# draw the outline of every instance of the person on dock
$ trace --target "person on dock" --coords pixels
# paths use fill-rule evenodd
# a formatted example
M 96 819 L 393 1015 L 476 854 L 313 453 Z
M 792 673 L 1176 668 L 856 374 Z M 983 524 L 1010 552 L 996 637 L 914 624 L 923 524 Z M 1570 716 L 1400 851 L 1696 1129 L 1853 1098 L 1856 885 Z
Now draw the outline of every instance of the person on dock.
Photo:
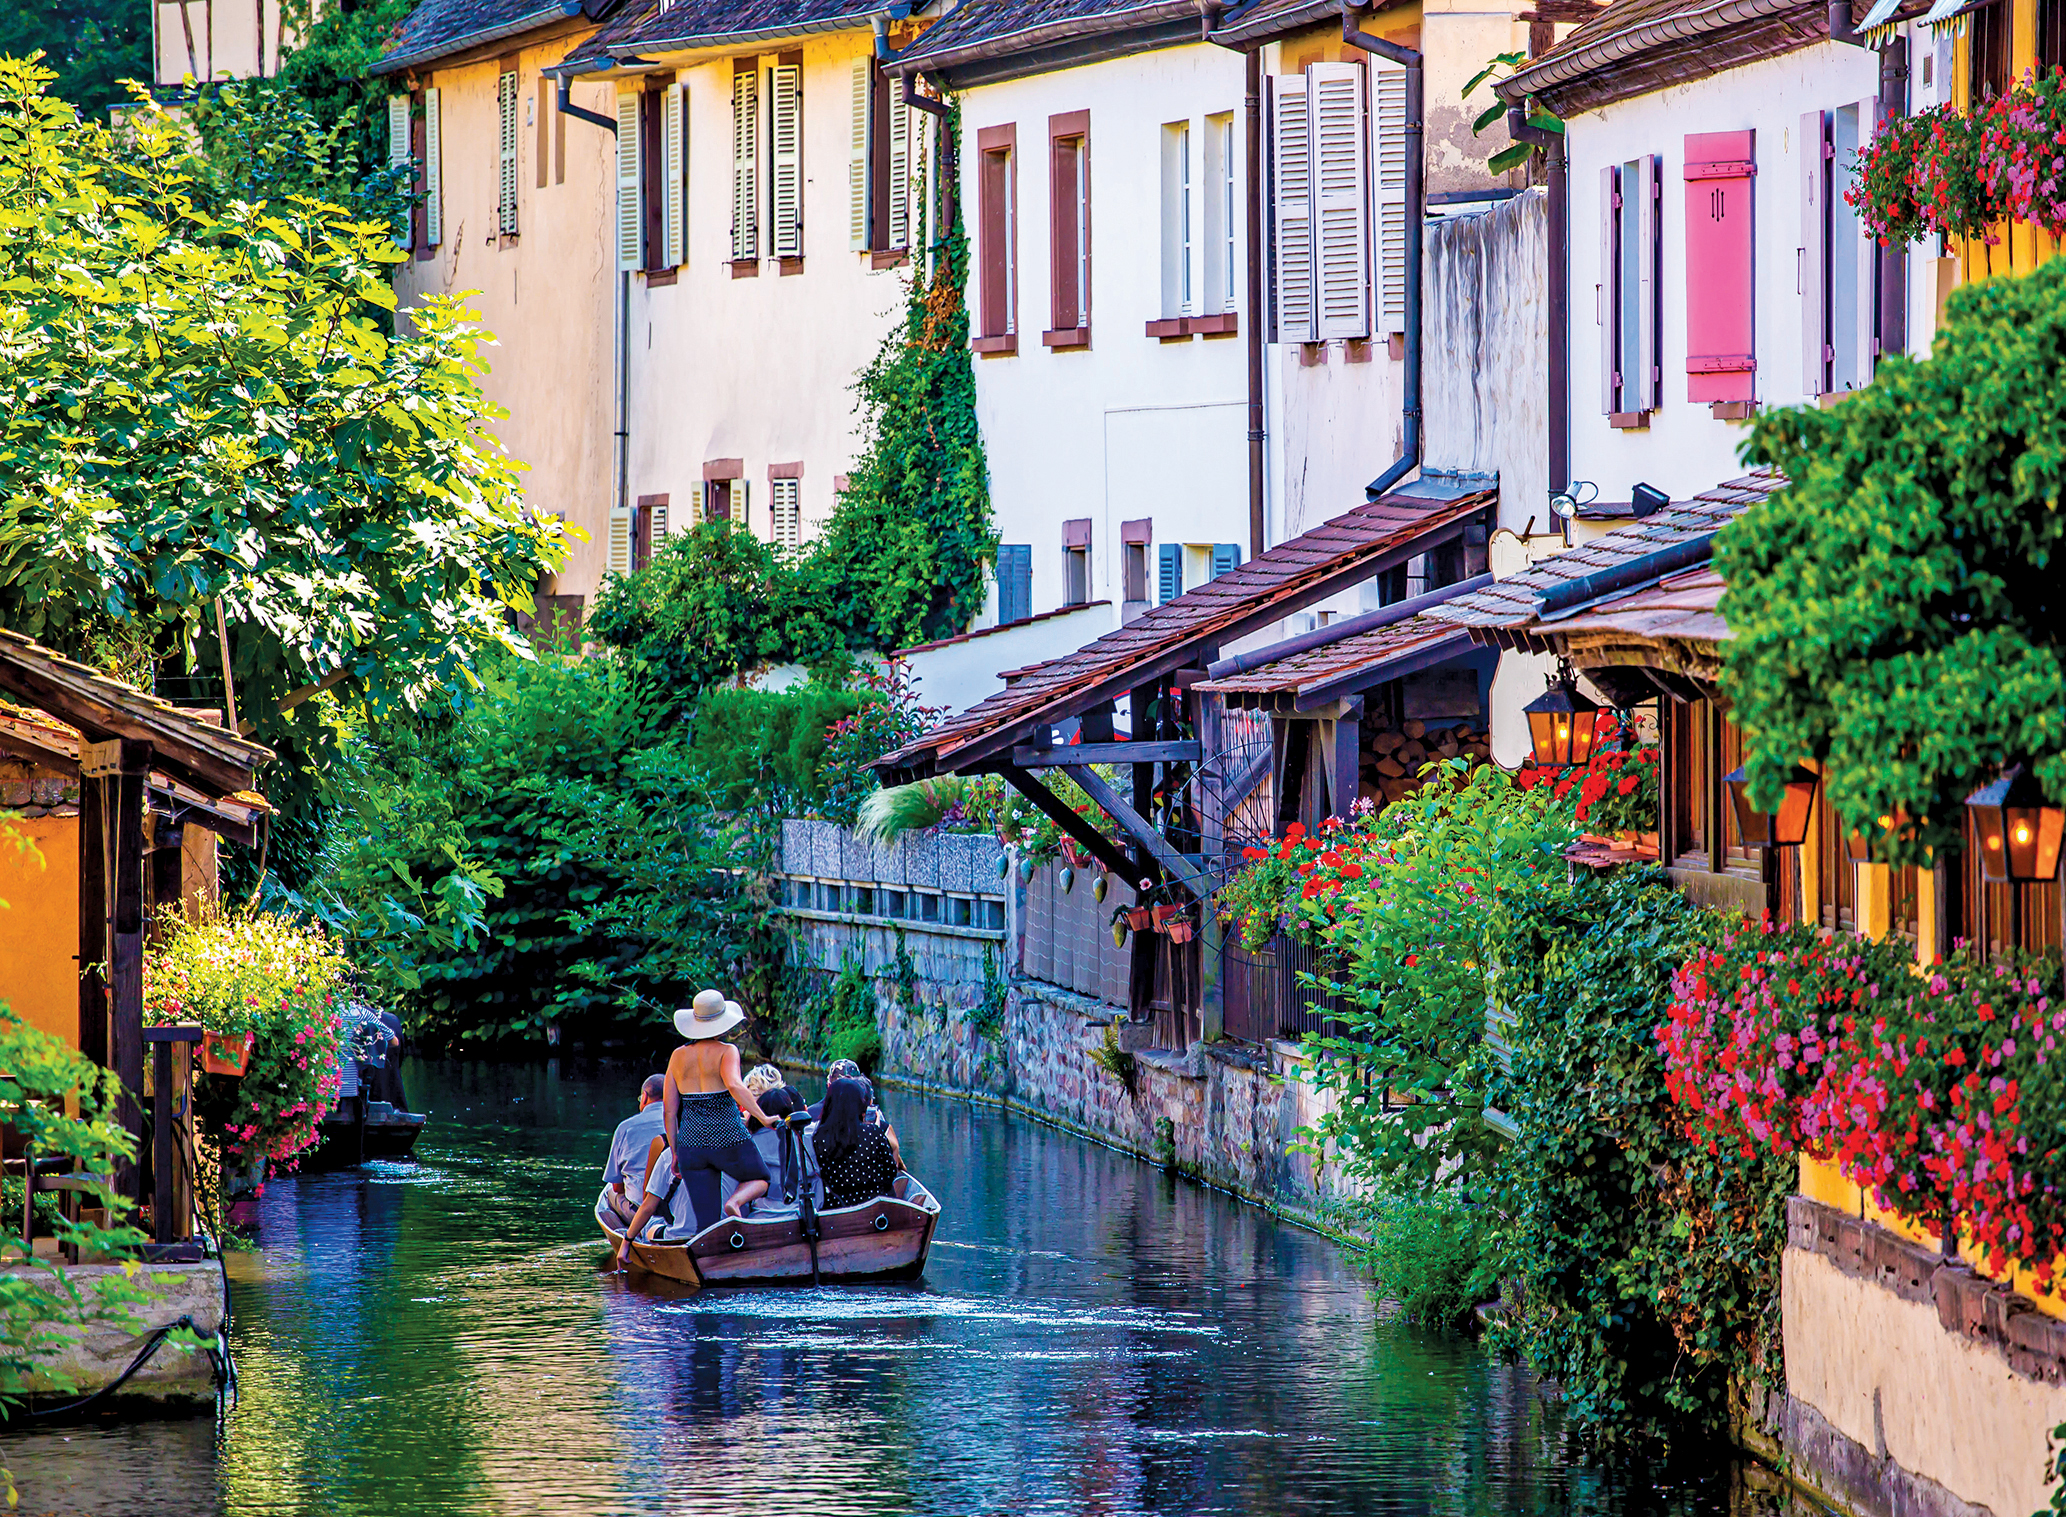
M 643 1081 L 638 1098 L 638 1112 L 617 1125 L 610 1144 L 604 1176 L 609 1205 L 621 1223 L 633 1217 L 643 1196 L 651 1144 L 661 1137 L 665 1113 L 662 1103 L 667 1076 L 653 1073 Z
M 896 1194 L 902 1166 L 885 1125 L 868 1121 L 869 1093 L 866 1083 L 858 1079 L 836 1079 L 829 1084 L 812 1141 L 824 1187 L 824 1206 L 827 1210 L 863 1204 L 880 1196 Z
M 742 1079 L 739 1049 L 719 1039 L 745 1022 L 744 1010 L 715 990 L 705 989 L 675 1015 L 676 1028 L 687 1041 L 670 1057 L 664 1093 L 663 1136 L 672 1154 L 675 1172 L 686 1185 L 699 1229 L 713 1224 L 722 1213 L 737 1216 L 769 1189 L 770 1173 L 742 1118 L 749 1117 L 766 1126 L 772 1123 Z M 720 1203 L 720 1175 L 729 1175 L 740 1184 L 730 1199 Z

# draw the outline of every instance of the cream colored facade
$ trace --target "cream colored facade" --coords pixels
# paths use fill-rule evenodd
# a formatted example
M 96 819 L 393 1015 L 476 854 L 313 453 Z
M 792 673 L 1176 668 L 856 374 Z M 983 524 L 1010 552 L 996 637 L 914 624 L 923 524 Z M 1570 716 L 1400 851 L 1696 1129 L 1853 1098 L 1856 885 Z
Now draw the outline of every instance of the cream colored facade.
M 715 506 L 769 541 L 808 543 L 831 513 L 860 446 L 854 384 L 903 312 L 911 269 L 901 257 L 855 248 L 852 230 L 855 69 L 873 56 L 873 35 L 864 19 L 855 28 L 796 37 L 774 35 L 716 48 L 637 46 L 660 68 L 617 80 L 606 97 L 645 95 L 620 121 L 666 110 L 670 87 L 681 89 L 680 224 L 669 234 L 665 205 L 650 219 L 661 245 L 643 236 L 628 303 L 629 507 L 642 513 L 642 533 L 680 533 L 696 522 L 710 484 L 723 486 Z M 800 257 L 779 257 L 774 244 L 772 117 L 778 73 L 794 67 L 800 94 Z M 735 258 L 735 78 L 753 79 L 752 160 L 756 183 L 738 192 L 755 206 L 756 232 L 750 256 Z M 932 136 L 928 118 L 913 110 L 909 118 L 910 196 L 914 204 Z M 663 193 L 660 165 L 642 165 L 646 195 Z M 785 512 L 793 501 L 797 522 L 777 518 L 778 491 Z M 670 263 L 669 235 L 679 237 L 679 262 Z M 598 235 L 609 238 L 609 220 L 597 219 Z
M 614 484 L 615 278 L 609 192 L 614 172 L 614 145 L 609 131 L 557 111 L 556 85 L 539 71 L 560 61 L 586 30 L 514 40 L 424 65 L 395 83 L 409 87 L 418 162 L 430 154 L 427 118 L 434 90 L 437 118 L 436 173 L 423 172 L 437 215 L 417 217 L 415 256 L 396 270 L 396 289 L 404 308 L 429 296 L 458 296 L 494 339 L 481 385 L 506 416 L 495 428 L 507 449 L 527 466 L 523 489 L 533 511 L 558 517 L 576 530 L 565 567 L 540 594 L 591 603 L 603 575 Z M 515 235 L 502 234 L 501 79 L 515 73 Z M 607 116 L 614 108 L 614 87 L 578 80 L 571 85 L 571 103 Z
M 279 0 L 152 0 L 154 82 L 161 88 L 179 88 L 188 77 L 203 83 L 270 75 L 278 71 L 282 39 L 282 11 Z

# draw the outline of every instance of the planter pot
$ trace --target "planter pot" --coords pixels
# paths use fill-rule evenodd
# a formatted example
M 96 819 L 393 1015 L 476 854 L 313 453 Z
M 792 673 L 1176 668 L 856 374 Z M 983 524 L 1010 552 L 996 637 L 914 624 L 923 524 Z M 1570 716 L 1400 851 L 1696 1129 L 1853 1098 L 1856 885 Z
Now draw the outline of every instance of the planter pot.
M 1152 908 L 1143 907 L 1128 910 L 1125 915 L 1126 924 L 1133 931 L 1147 931 L 1154 925 L 1154 912 Z
M 203 1038 L 202 1064 L 206 1073 L 240 1078 L 247 1070 L 251 1052 L 252 1040 L 250 1034 L 221 1034 L 206 1031 Z
M 1182 913 L 1183 907 L 1175 904 L 1157 905 L 1152 908 L 1154 925 L 1159 929 L 1165 928 Z
M 1176 920 L 1168 925 L 1168 935 L 1173 943 L 1184 943 L 1190 941 L 1195 931 L 1194 924 L 1187 920 Z

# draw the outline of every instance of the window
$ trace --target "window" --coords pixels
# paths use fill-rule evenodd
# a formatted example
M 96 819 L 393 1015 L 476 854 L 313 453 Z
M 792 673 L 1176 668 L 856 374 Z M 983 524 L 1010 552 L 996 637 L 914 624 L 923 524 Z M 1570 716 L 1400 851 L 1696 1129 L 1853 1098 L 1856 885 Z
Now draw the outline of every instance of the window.
M 998 590 L 998 623 L 1002 625 L 1025 620 L 1031 616 L 1032 547 L 1027 544 L 1002 544 L 997 551 L 996 571 Z
M 793 474 L 783 477 L 771 477 L 770 482 L 771 529 L 773 541 L 779 546 L 792 549 L 801 546 L 800 479 Z
M 908 248 L 910 237 L 910 168 L 913 157 L 913 113 L 905 101 L 901 81 L 883 72 L 872 58 L 857 59 L 852 66 L 849 184 L 849 242 L 854 250 L 894 251 Z
M 1870 123 L 1873 103 L 1807 113 L 1801 118 L 1802 162 L 1802 244 L 1797 252 L 1803 323 L 1803 392 L 1811 396 L 1859 387 L 1871 378 L 1871 356 L 1867 340 L 1872 329 L 1873 245 L 1864 235 L 1858 213 L 1845 202 L 1843 190 L 1860 143 L 1860 122 Z
M 1064 521 L 1063 528 L 1064 605 L 1074 606 L 1088 603 L 1091 597 L 1090 553 L 1091 549 L 1091 523 L 1089 518 Z
M 783 259 L 802 258 L 802 179 L 801 63 L 784 61 L 770 71 L 771 209 L 773 256 Z
M 1601 283 L 1596 287 L 1596 317 L 1601 329 L 1601 405 L 1604 412 L 1624 424 L 1637 424 L 1661 403 L 1661 361 L 1658 348 L 1661 308 L 1661 157 L 1651 156 L 1602 169 Z
M 2055 70 L 2066 66 L 2066 0 L 2036 0 L 2036 69 L 2039 78 L 2050 78 Z
M 1685 139 L 1687 346 L 1688 399 L 1696 403 L 1747 402 L 1754 398 L 1754 360 L 1752 206 L 1755 166 L 1755 132 L 1692 134 Z
M 638 497 L 633 517 L 630 567 L 634 570 L 641 569 L 650 564 L 655 549 L 663 543 L 667 534 L 668 495 L 661 494 Z
M 698 522 L 730 521 L 743 526 L 748 524 L 748 481 L 742 478 L 734 478 L 706 480 Z
M 734 262 L 751 261 L 759 258 L 759 100 L 757 60 L 735 59 L 732 106 L 732 212 L 731 257 Z
M 1157 602 L 1165 604 L 1184 593 L 1184 558 L 1183 545 L 1174 543 L 1158 544 L 1158 571 Z
M 1364 107 L 1365 70 L 1361 64 L 1314 63 L 1301 75 L 1275 77 L 1271 96 L 1273 216 L 1277 340 L 1305 342 L 1368 337 L 1371 327 L 1371 253 L 1368 219 L 1369 130 Z
M 1015 126 L 981 128 L 978 133 L 979 306 L 980 334 L 975 344 L 979 351 L 1010 353 L 1016 350 L 1016 297 Z
M 1193 264 L 1195 251 L 1192 170 L 1192 134 L 1189 122 L 1178 122 L 1162 127 L 1162 196 L 1161 219 L 1162 249 L 1162 314 L 1166 319 L 1194 315 Z
M 1203 309 L 1212 314 L 1236 310 L 1235 281 L 1238 262 L 1235 241 L 1237 227 L 1235 170 L 1234 119 L 1231 112 L 1207 117 L 1204 141 L 1202 234 L 1203 240 Z
M 1051 328 L 1043 338 L 1049 347 L 1079 346 L 1087 342 L 1090 323 L 1090 207 L 1088 177 L 1088 112 L 1078 112 L 1050 117 Z
M 1826 929 L 1856 930 L 1855 906 L 1856 865 L 1850 857 L 1847 845 L 1847 831 L 1825 793 L 1816 798 L 1814 824 L 1817 834 L 1815 891 L 1818 923 Z
M 1969 12 L 1971 19 L 1969 38 L 1969 100 L 1973 102 L 2006 94 L 2010 88 L 2012 12 L 2008 0 L 1988 0 Z M 2040 16 L 2039 27 L 2042 34 L 2043 20 Z M 2040 48 L 2045 42 L 2040 34 Z
M 1145 605 L 1148 599 L 1148 557 L 1152 534 L 1152 519 L 1137 519 L 1121 522 L 1122 566 L 1122 601 Z
M 517 237 L 519 154 L 518 75 L 513 66 L 506 65 L 498 80 L 499 136 L 500 171 L 497 217 L 498 236 L 505 238 Z

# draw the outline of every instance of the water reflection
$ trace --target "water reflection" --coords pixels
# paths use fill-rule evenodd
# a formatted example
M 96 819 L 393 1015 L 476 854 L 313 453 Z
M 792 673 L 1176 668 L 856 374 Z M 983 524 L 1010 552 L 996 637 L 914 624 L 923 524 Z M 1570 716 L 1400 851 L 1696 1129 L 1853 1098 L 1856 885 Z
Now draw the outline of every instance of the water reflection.
M 0 1437 L 29 1511 L 173 1514 L 563 1512 L 758 1513 L 779 1505 L 823 1514 L 1476 1513 L 1773 1517 L 1722 1458 L 1694 1474 L 1605 1474 L 1563 1464 L 1555 1419 L 1519 1376 L 1467 1345 L 1376 1320 L 1369 1290 L 1333 1245 L 1091 1144 L 956 1103 L 892 1096 L 906 1153 L 945 1206 L 928 1280 L 912 1287 L 697 1293 L 609 1276 L 586 1213 L 607 1138 L 637 1080 L 628 1070 L 411 1065 L 410 1092 L 436 1114 L 419 1163 L 273 1184 L 259 1209 L 264 1252 L 233 1259 L 243 1401 L 219 1432 L 203 1421 Z

